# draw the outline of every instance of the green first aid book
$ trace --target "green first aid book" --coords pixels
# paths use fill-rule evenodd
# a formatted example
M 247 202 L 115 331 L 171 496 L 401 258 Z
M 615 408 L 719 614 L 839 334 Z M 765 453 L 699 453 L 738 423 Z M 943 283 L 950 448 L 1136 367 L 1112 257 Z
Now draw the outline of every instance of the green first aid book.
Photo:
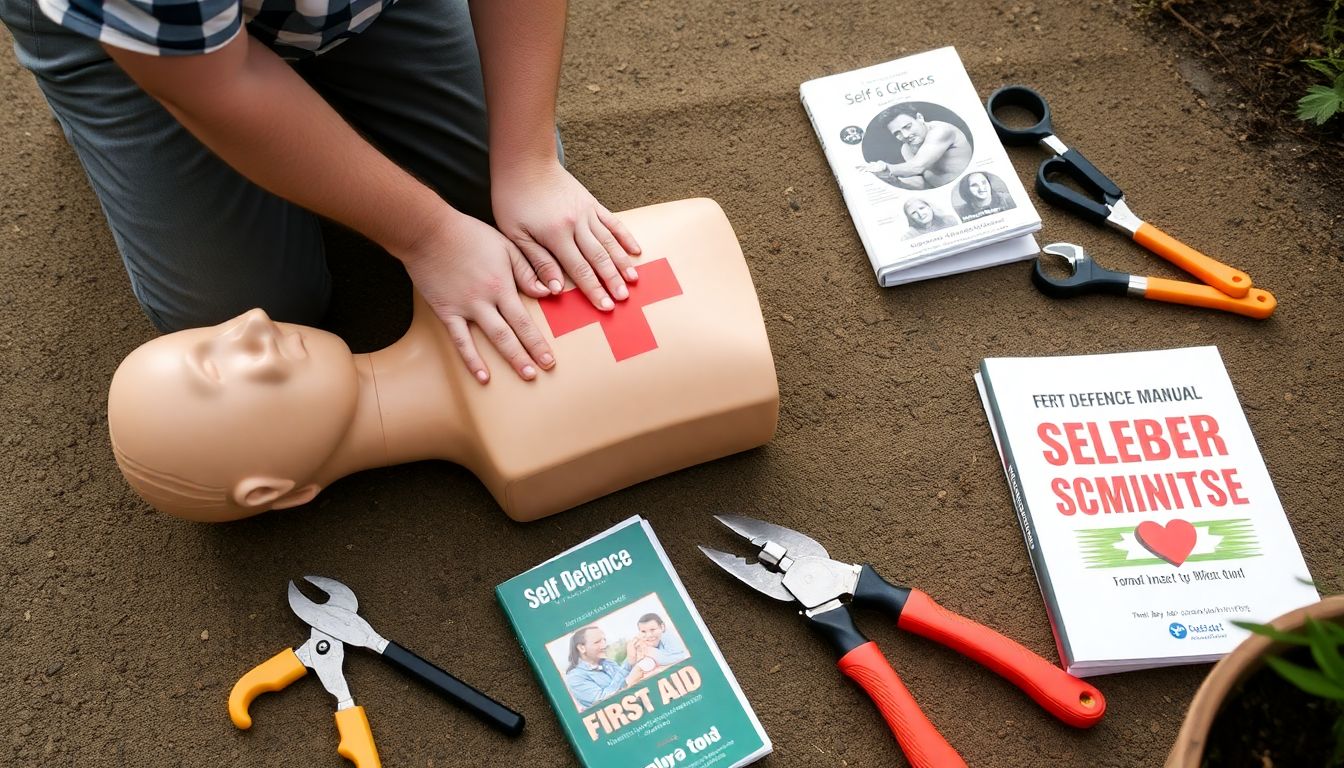
M 772 751 L 770 742 L 647 521 L 635 516 L 497 587 L 496 592 L 526 656 L 579 759 L 586 767 L 619 766 L 626 768 L 696 768 L 742 766 L 755 761 Z

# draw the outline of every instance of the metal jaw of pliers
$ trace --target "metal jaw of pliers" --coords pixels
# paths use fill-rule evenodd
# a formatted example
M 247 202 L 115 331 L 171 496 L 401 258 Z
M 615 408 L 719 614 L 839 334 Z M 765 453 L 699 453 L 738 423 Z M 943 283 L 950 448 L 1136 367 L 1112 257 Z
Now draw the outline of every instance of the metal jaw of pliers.
M 288 602 L 294 613 L 311 627 L 310 639 L 297 650 L 287 649 L 244 675 L 233 688 L 229 700 L 230 717 L 238 728 L 248 729 L 252 722 L 247 708 L 260 693 L 282 689 L 313 668 L 325 688 L 338 700 L 336 718 L 341 737 L 338 753 L 354 762 L 358 768 L 376 768 L 380 765 L 363 708 L 355 706 L 341 671 L 345 646 L 350 645 L 369 649 L 492 726 L 512 736 L 521 732 L 525 722 L 523 716 L 401 646 L 381 636 L 358 613 L 358 601 L 353 591 L 338 580 L 309 575 L 304 579 L 327 594 L 327 602 L 317 603 L 305 596 L 292 580 L 288 585 Z
M 309 669 L 314 671 L 322 685 L 337 701 L 335 718 L 340 738 L 338 753 L 354 763 L 357 768 L 377 768 L 381 766 L 368 720 L 363 707 L 355 705 L 343 672 L 344 642 L 313 626 L 308 640 L 297 649 L 288 648 L 249 671 L 237 682 L 230 693 L 228 708 L 233 723 L 240 729 L 249 729 L 252 724 L 249 708 L 252 701 L 261 693 L 280 690 L 306 674 Z M 336 605 L 353 613 L 359 607 L 354 593 L 338 582 L 320 577 L 308 577 L 309 581 L 326 591 L 330 597 L 327 605 Z M 294 593 L 302 596 L 291 582 L 291 606 Z
M 929 721 L 875 643 L 863 636 L 850 615 L 850 606 L 877 608 L 893 616 L 898 627 L 931 639 L 981 663 L 1016 685 L 1054 716 L 1074 727 L 1088 727 L 1097 723 L 1105 711 L 1105 699 L 1098 690 L 995 631 L 945 609 L 919 590 L 890 584 L 871 567 L 832 560 L 823 545 L 794 530 L 744 516 L 720 515 L 716 519 L 757 548 L 756 561 L 701 546 L 702 552 L 731 575 L 769 597 L 799 605 L 810 626 L 830 643 L 839 656 L 838 668 L 860 685 L 875 703 L 911 764 L 917 768 L 947 768 L 966 764 Z
M 1093 260 L 1081 246 L 1063 242 L 1046 245 L 1043 253 L 1065 259 L 1069 267 L 1069 274 L 1063 278 L 1053 276 L 1044 269 L 1042 256 L 1036 259 L 1032 274 L 1032 281 L 1042 293 L 1055 298 L 1068 298 L 1090 293 L 1122 295 L 1225 311 L 1259 319 L 1268 318 L 1276 308 L 1276 299 L 1269 292 L 1256 288 L 1250 288 L 1242 298 L 1234 298 L 1208 285 L 1116 272 L 1103 267 Z

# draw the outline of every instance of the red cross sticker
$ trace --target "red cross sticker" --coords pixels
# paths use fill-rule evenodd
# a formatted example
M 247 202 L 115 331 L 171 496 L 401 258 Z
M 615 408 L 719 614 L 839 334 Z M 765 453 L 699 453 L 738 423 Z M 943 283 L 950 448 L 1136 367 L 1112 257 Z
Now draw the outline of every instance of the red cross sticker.
M 629 299 L 615 303 L 615 308 L 609 312 L 599 311 L 580 290 L 574 289 L 538 301 L 553 334 L 558 337 L 595 323 L 599 323 L 617 362 L 656 349 L 658 345 L 644 312 L 645 306 L 683 294 L 682 289 L 666 258 L 639 265 L 639 280 L 628 284 Z

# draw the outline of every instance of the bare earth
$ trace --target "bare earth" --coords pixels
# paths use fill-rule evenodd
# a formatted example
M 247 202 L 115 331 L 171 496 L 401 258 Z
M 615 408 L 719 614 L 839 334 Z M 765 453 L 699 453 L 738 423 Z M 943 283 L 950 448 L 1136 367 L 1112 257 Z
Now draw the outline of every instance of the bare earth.
M 224 711 L 229 687 L 244 670 L 307 636 L 283 600 L 285 580 L 310 571 L 344 579 L 376 628 L 529 715 L 527 733 L 515 741 L 496 735 L 361 650 L 347 657 L 346 676 L 368 714 L 387 766 L 566 766 L 574 761 L 493 597 L 493 585 L 634 512 L 649 517 L 775 743 L 771 766 L 884 766 L 905 764 L 876 711 L 789 609 L 748 593 L 702 559 L 694 544 L 731 544 L 709 515 L 728 510 L 769 518 L 814 534 L 838 556 L 875 566 L 1054 659 L 1053 640 L 970 374 L 983 356 L 1105 352 L 1216 343 L 1220 347 L 1306 558 L 1324 593 L 1341 591 L 1344 527 L 1336 508 L 1341 440 L 1341 226 L 1320 189 L 1283 171 L 1292 147 L 1258 148 L 1226 127 L 1229 110 L 1198 65 L 1147 38 L 1125 2 L 962 0 L 908 9 L 867 2 L 577 2 L 573 7 L 559 115 L 571 168 L 614 210 L 697 195 L 718 199 L 734 222 L 756 281 L 778 366 L 782 405 L 778 437 L 763 449 L 662 478 L 536 524 L 512 524 L 465 471 L 436 462 L 365 473 L 337 484 L 310 507 L 224 527 L 188 524 L 152 512 L 124 486 L 109 450 L 105 421 L 106 385 L 121 357 L 154 334 L 132 298 L 111 237 L 74 156 L 0 33 L 0 248 L 0 444 L 7 489 L 0 510 L 0 764 L 22 766 L 339 766 L 331 701 L 313 678 L 257 701 L 252 732 L 235 731 Z M 1050 96 L 1061 134 L 1127 188 L 1136 211 L 1210 254 L 1245 269 L 1281 303 L 1269 322 L 1110 297 L 1053 302 L 1030 288 L 1024 264 L 890 290 L 878 289 L 796 94 L 800 81 L 947 44 L 957 46 L 982 96 L 1004 82 L 1029 82 Z M 1206 667 L 1099 677 L 1110 706 L 1104 723 L 1085 733 L 1062 726 L 988 671 L 870 616 L 866 623 L 934 722 L 973 766 L 1158 766 Z M 396 338 L 405 319 L 406 284 L 384 257 L 357 238 L 333 230 L 331 250 L 340 281 L 333 326 L 362 350 Z M 1042 205 L 1043 241 L 1078 241 L 1115 269 L 1177 276 L 1133 245 Z M 1024 173 L 1041 157 L 1028 149 L 1013 155 Z

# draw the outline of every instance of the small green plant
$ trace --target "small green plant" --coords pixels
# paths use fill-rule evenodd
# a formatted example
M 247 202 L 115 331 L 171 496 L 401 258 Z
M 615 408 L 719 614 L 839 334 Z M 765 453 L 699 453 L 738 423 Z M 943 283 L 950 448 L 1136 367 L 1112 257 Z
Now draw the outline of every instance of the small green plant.
M 1275 672 L 1304 693 L 1335 702 L 1337 715 L 1332 727 L 1334 746 L 1331 766 L 1344 766 L 1344 655 L 1340 652 L 1344 644 L 1344 626 L 1330 622 L 1324 622 L 1308 617 L 1301 632 L 1285 632 L 1268 625 L 1237 621 L 1232 623 L 1245 629 L 1280 643 L 1308 648 L 1316 667 L 1312 668 L 1295 663 L 1278 656 L 1269 656 L 1264 660 Z
M 1303 63 L 1325 76 L 1329 85 L 1313 85 L 1308 88 L 1307 94 L 1298 101 L 1298 118 L 1321 125 L 1344 109 L 1344 26 L 1340 22 L 1340 13 L 1344 0 L 1331 0 L 1322 32 L 1322 37 L 1327 53 L 1321 58 L 1303 60 Z

